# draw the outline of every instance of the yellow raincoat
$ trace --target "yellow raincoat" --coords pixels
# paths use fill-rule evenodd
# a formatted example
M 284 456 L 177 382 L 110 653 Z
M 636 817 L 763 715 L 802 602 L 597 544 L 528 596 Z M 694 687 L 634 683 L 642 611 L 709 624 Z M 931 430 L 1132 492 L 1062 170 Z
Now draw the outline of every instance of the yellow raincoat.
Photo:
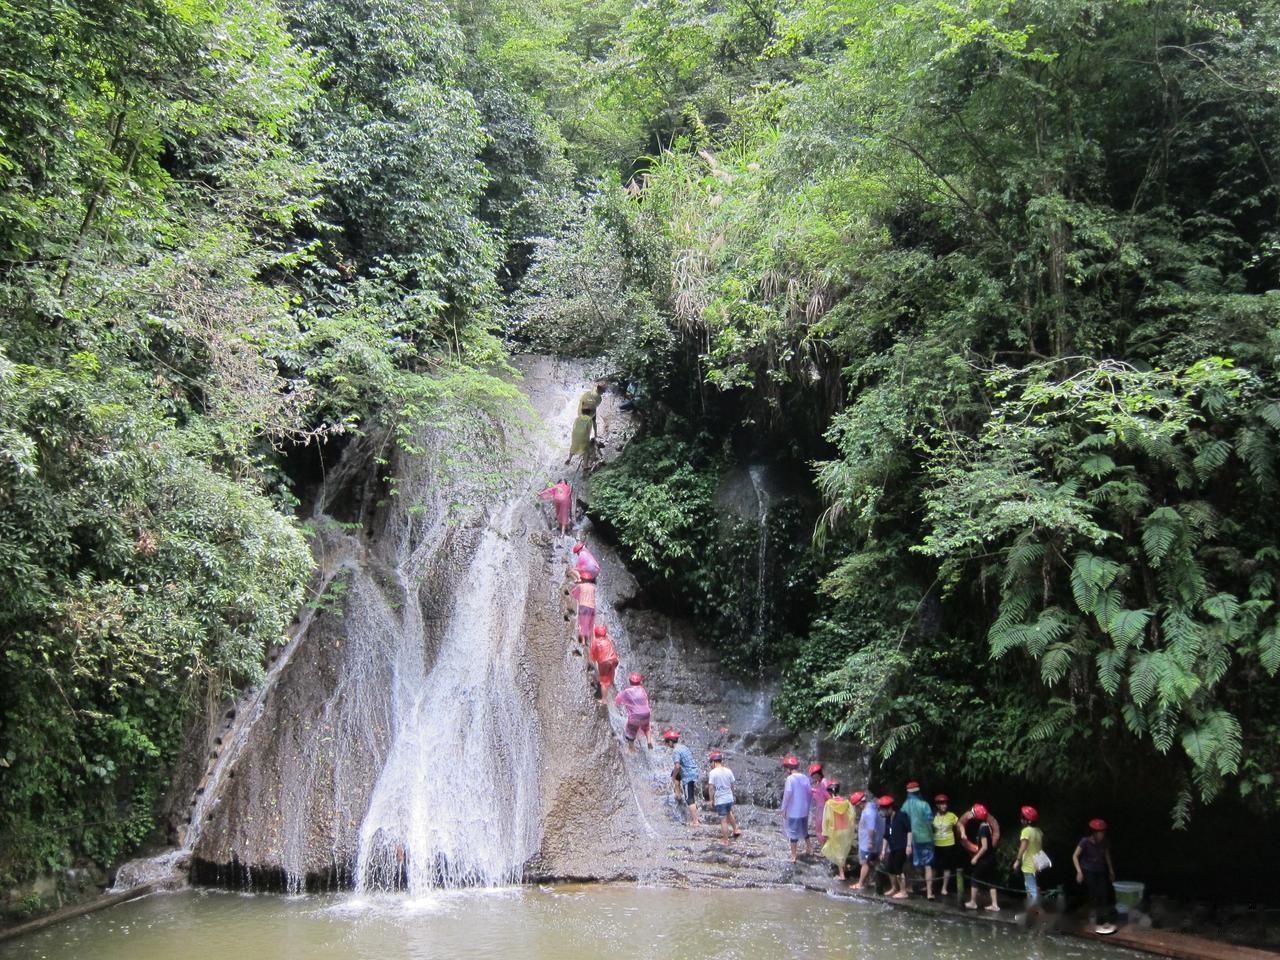
M 857 836 L 857 823 L 852 805 L 846 797 L 829 798 L 825 804 L 822 819 L 822 830 L 827 839 L 821 850 L 824 856 L 839 866 L 844 863 Z

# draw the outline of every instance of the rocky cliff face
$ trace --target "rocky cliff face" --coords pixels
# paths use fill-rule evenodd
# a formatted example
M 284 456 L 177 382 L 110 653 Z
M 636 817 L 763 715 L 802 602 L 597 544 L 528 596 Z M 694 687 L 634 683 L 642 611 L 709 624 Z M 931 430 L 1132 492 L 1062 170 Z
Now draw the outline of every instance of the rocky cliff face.
M 350 462 L 319 500 L 316 552 L 335 607 L 310 616 L 270 669 L 266 682 L 234 708 L 192 810 L 186 839 L 196 878 L 205 882 L 315 888 L 356 882 L 372 845 L 402 864 L 402 880 L 430 854 L 439 877 L 455 873 L 467 853 L 444 843 L 441 832 L 466 830 L 469 845 L 519 849 L 523 822 L 503 818 L 526 802 L 533 822 L 525 878 L 664 879 L 706 875 L 681 867 L 706 858 L 688 846 L 669 790 L 667 749 L 624 751 L 619 713 L 594 702 L 589 667 L 566 614 L 564 573 L 572 541 L 552 529 L 534 494 L 557 479 L 585 370 L 573 364 L 532 357 L 523 363 L 523 387 L 547 432 L 528 438 L 535 468 L 509 492 L 509 500 L 448 523 L 450 509 L 427 457 L 396 464 L 402 496 L 358 531 L 325 522 L 328 515 L 370 515 L 343 502 L 357 486 L 342 479 L 362 475 Z M 613 551 L 592 541 L 602 566 L 598 619 L 608 623 L 622 659 L 619 677 L 639 669 L 653 698 L 655 732 L 675 725 L 699 757 L 713 747 L 726 751 L 745 804 L 772 804 L 781 790 L 776 758 L 786 749 L 833 760 L 852 778 L 856 761 L 809 737 L 799 738 L 771 720 L 772 677 L 748 683 L 728 676 L 690 627 L 637 605 L 635 583 Z M 461 711 L 463 731 L 442 743 L 430 702 L 409 708 L 416 690 L 438 683 L 444 668 L 463 674 L 455 683 L 464 698 L 492 698 L 502 710 Z M 477 676 L 459 669 L 459 598 L 479 588 L 478 551 L 499 549 L 495 612 L 464 640 Z M 610 398 L 599 415 L 612 452 L 618 450 L 631 426 Z M 407 804 L 425 805 L 417 819 L 382 809 L 379 823 L 369 824 L 371 798 L 383 809 L 398 788 Z M 492 790 L 505 791 L 486 828 L 465 820 Z M 492 714 L 516 730 L 489 731 L 486 743 L 469 742 Z M 494 646 L 489 635 L 504 630 L 515 642 Z M 509 672 L 493 671 L 492 656 L 502 656 Z M 437 777 L 455 785 L 443 795 Z

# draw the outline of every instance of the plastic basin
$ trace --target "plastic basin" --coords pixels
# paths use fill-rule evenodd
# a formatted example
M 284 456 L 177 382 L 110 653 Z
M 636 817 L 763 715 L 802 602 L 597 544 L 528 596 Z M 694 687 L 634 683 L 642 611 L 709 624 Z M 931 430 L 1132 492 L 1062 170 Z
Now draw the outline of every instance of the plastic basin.
M 1141 882 L 1117 881 L 1113 884 L 1115 892 L 1117 909 L 1126 913 L 1131 909 L 1138 910 L 1145 893 L 1145 884 Z

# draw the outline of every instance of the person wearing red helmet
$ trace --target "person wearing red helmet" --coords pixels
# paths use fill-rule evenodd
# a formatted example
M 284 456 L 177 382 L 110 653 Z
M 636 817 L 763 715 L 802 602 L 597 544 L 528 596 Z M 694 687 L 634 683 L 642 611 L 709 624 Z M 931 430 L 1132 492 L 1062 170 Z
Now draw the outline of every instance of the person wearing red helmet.
M 712 801 L 715 811 L 720 818 L 723 845 L 728 846 L 730 841 L 730 827 L 734 838 L 741 837 L 741 830 L 733 813 L 733 807 L 735 800 L 733 789 L 736 779 L 731 769 L 724 764 L 722 754 L 718 751 L 713 751 L 708 758 L 709 763 L 708 784 L 712 791 Z
M 886 829 L 882 851 L 882 859 L 886 866 L 890 881 L 890 887 L 887 896 L 894 899 L 907 899 L 909 895 L 905 875 L 905 871 L 911 835 L 911 819 L 907 813 L 899 809 L 895 798 L 888 796 L 880 798 L 886 817 Z M 885 808 L 883 802 L 886 798 L 890 802 Z
M 600 689 L 599 702 L 605 705 L 608 691 L 614 683 L 615 674 L 619 659 L 613 644 L 609 638 L 606 624 L 597 624 L 594 628 L 594 636 L 588 654 L 589 660 L 596 665 Z
M 822 833 L 826 837 L 820 852 L 836 866 L 839 880 L 846 881 L 846 863 L 857 834 L 856 805 L 864 795 L 859 791 L 848 798 L 840 797 L 840 782 L 835 779 L 825 780 L 827 796 L 822 815 L 823 826 Z
M 1025 805 L 1020 810 L 1022 827 L 1019 847 L 1013 863 L 1013 870 L 1022 874 L 1027 895 L 1027 907 L 1038 905 L 1039 893 L 1037 879 L 1038 867 L 1037 860 L 1043 849 L 1043 833 L 1036 825 L 1038 818 L 1038 812 L 1033 806 Z
M 924 872 L 926 897 L 929 901 L 934 899 L 933 886 L 936 851 L 934 844 L 933 811 L 929 803 L 920 796 L 920 787 L 918 782 L 913 780 L 906 784 L 907 798 L 903 805 L 902 812 L 907 815 L 911 823 L 911 831 L 908 843 L 908 854 L 914 867 Z
M 571 591 L 577 603 L 578 641 L 585 645 L 589 643 L 593 635 L 596 610 L 596 581 L 599 571 L 599 564 L 582 542 L 574 544 L 573 552 L 579 557 L 571 573 L 577 582 Z
M 1096 933 L 1107 935 L 1115 933 L 1117 916 L 1115 905 L 1116 901 L 1114 887 L 1115 873 L 1111 855 L 1106 822 L 1100 818 L 1094 818 L 1088 825 L 1091 832 L 1079 841 L 1072 858 L 1076 876 L 1076 882 L 1085 886 L 1094 911 Z
M 869 797 L 858 819 L 858 852 L 860 867 L 859 879 L 849 886 L 855 890 L 870 890 L 874 887 L 873 870 L 878 862 L 884 834 L 884 819 L 880 812 L 879 803 Z
M 680 732 L 673 729 L 667 729 L 662 736 L 663 741 L 672 751 L 673 766 L 670 774 L 677 803 L 686 805 L 690 812 L 690 827 L 700 827 L 697 800 L 700 771 L 692 753 L 688 746 L 680 743 Z
M 801 840 L 805 841 L 806 857 L 812 857 L 812 840 L 807 830 L 812 796 L 809 778 L 799 770 L 799 761 L 793 756 L 788 755 L 781 763 L 786 775 L 780 812 L 783 822 L 784 834 L 790 845 L 790 861 L 795 864 L 798 854 L 798 845 Z
M 637 736 L 643 733 L 647 740 L 648 749 L 653 750 L 653 740 L 650 727 L 651 711 L 648 695 L 642 684 L 644 678 L 638 673 L 631 673 L 628 678 L 628 687 L 619 692 L 615 698 L 615 705 L 623 706 L 628 714 L 624 729 L 624 737 L 627 742 L 629 752 L 635 752 L 634 744 Z
M 971 882 L 969 898 L 964 905 L 966 909 L 977 909 L 977 902 L 980 886 L 989 889 L 990 903 L 984 909 L 993 912 L 999 911 L 996 889 L 994 885 L 996 866 L 994 834 L 990 824 L 988 812 L 983 804 L 974 804 L 970 811 L 971 815 L 966 825 L 967 846 L 972 848 L 968 871 Z
M 824 843 L 826 838 L 823 834 L 822 825 L 825 804 L 829 796 L 828 786 L 829 782 L 824 776 L 822 763 L 814 762 L 809 765 L 808 770 L 811 794 L 811 824 L 809 832 L 811 836 L 817 837 L 819 845 Z
M 937 793 L 934 798 L 935 812 L 932 825 L 934 834 L 935 854 L 935 874 L 941 877 L 940 896 L 949 895 L 949 883 L 953 875 L 963 868 L 963 851 L 957 840 L 957 815 L 949 810 L 949 797 L 944 793 Z

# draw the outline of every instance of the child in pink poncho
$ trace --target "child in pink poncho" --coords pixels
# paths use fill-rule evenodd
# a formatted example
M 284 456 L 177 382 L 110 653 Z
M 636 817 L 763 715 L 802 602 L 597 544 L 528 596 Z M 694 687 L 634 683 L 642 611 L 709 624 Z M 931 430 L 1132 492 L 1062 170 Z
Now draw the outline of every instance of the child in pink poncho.
M 550 486 L 539 494 L 541 499 L 551 501 L 554 507 L 557 522 L 562 536 L 567 536 L 572 512 L 572 489 L 566 480 L 561 479 L 558 483 Z

